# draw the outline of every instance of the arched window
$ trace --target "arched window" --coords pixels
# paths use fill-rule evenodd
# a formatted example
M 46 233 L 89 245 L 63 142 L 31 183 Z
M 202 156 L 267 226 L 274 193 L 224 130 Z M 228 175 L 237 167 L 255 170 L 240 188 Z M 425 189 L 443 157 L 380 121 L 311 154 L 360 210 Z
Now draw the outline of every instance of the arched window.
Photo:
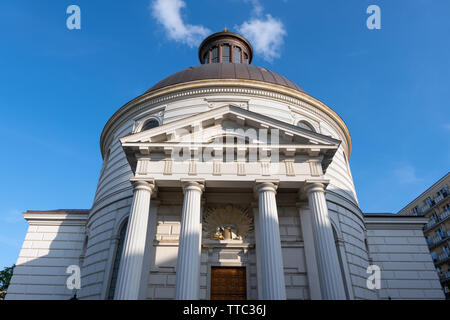
M 297 123 L 298 128 L 299 127 L 310 131 L 315 132 L 314 127 L 306 121 L 303 121 L 303 120 Z
M 142 131 L 143 131 L 151 129 L 159 126 L 159 122 L 155 119 L 151 119 L 147 121 L 142 128 L 141 132 Z
M 108 300 L 113 300 L 114 298 L 118 275 L 120 263 L 121 258 L 126 235 L 127 223 L 129 221 L 125 221 L 120 229 L 119 233 L 119 237 L 116 250 L 115 255 L 110 283 L 108 295 Z

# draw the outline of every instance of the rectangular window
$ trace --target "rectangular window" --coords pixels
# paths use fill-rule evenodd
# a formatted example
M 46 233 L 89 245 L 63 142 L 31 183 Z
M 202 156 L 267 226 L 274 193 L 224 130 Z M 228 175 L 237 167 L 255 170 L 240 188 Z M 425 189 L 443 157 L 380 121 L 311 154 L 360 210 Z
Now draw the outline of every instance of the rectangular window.
M 222 62 L 225 63 L 229 63 L 231 60 L 231 55 L 230 46 L 226 45 L 225 44 L 222 48 Z
M 213 63 L 218 63 L 219 61 L 218 47 L 214 47 L 212 50 L 212 54 L 211 61 Z
M 233 54 L 233 62 L 236 63 L 241 63 L 241 52 L 240 48 L 236 47 L 234 47 Z

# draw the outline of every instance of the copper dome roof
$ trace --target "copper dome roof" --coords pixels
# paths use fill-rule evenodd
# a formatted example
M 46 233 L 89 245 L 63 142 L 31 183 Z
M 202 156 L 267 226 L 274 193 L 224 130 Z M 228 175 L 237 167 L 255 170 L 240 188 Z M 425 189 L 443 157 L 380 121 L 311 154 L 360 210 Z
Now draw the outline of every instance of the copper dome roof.
M 286 78 L 276 73 L 263 68 L 247 64 L 233 63 L 212 63 L 210 64 L 204 64 L 186 69 L 171 75 L 156 84 L 146 92 L 150 92 L 173 85 L 192 81 L 208 79 L 238 79 L 259 81 L 284 86 L 299 91 L 304 92 L 298 85 Z

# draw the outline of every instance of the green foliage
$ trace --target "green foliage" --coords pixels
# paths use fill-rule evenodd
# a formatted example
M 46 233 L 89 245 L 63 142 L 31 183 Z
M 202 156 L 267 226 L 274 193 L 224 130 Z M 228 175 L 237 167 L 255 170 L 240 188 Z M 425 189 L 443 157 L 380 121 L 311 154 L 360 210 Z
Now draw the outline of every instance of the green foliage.
M 0 300 L 3 300 L 6 295 L 6 291 L 9 285 L 13 272 L 15 265 L 11 266 L 13 267 L 7 267 L 0 271 Z

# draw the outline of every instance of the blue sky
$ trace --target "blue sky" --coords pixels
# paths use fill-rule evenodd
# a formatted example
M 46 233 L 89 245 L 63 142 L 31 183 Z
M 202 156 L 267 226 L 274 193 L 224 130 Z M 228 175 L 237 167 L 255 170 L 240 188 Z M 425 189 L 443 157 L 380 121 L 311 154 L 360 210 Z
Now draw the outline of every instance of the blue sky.
M 196 42 L 204 35 L 227 27 L 232 31 L 246 32 L 257 50 L 253 64 L 273 70 L 296 82 L 307 92 L 333 108 L 347 123 L 354 142 L 350 163 L 362 210 L 366 212 L 396 212 L 449 171 L 450 158 L 449 144 L 450 124 L 448 94 L 450 90 L 450 22 L 448 18 L 450 4 L 449 0 L 344 0 L 286 1 L 226 0 L 168 0 L 156 7 L 151 0 L 118 1 L 4 0 L 0 3 L 0 131 L 2 138 L 0 166 L 0 268 L 15 263 L 28 226 L 20 213 L 28 209 L 43 210 L 63 208 L 91 208 L 101 165 L 99 137 L 105 123 L 116 110 L 166 76 L 198 63 Z M 81 7 L 81 30 L 68 30 L 66 26 L 66 9 L 71 3 Z M 373 3 L 381 8 L 381 30 L 370 30 L 366 27 L 367 7 Z

